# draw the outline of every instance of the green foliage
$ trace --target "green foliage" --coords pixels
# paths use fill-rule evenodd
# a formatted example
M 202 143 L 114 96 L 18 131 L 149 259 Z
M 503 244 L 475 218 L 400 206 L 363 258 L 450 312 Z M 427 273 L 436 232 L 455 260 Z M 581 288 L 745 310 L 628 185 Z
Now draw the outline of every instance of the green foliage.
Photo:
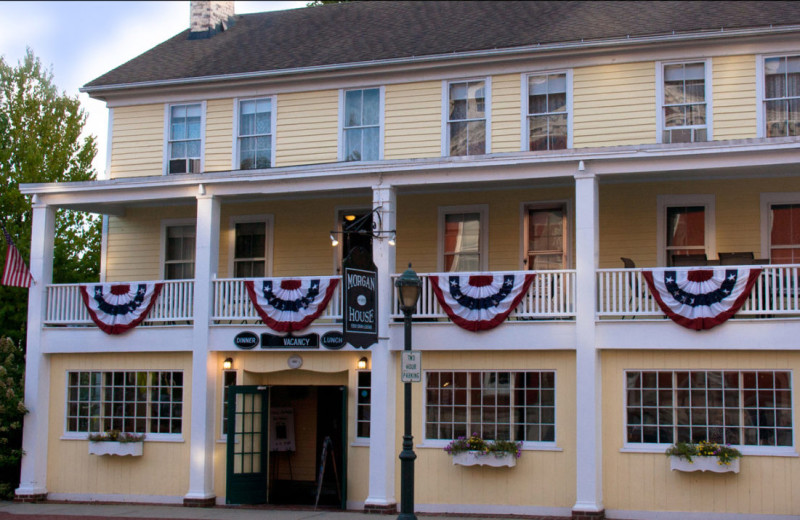
M 111 429 L 104 433 L 90 433 L 88 439 L 92 442 L 117 442 L 124 443 L 139 442 L 143 441 L 145 437 L 145 433 L 137 434 L 139 433 L 122 432 L 119 430 L 115 430 Z
M 499 457 L 508 454 L 514 455 L 518 459 L 521 455 L 521 451 L 522 443 L 508 440 L 485 440 L 479 437 L 477 433 L 473 433 L 469 438 L 461 436 L 449 443 L 444 449 L 449 455 L 453 455 L 464 452 L 471 451 L 479 452 L 485 455 L 491 454 Z
M 0 338 L 0 498 L 6 499 L 13 498 L 13 492 L 19 482 L 19 464 L 22 456 L 21 443 L 22 420 L 26 410 L 23 403 L 24 377 L 24 357 L 21 349 L 8 338 Z
M 86 120 L 86 115 L 77 98 L 58 92 L 52 73 L 44 68 L 40 60 L 29 50 L 16 67 L 9 66 L 0 56 L 0 216 L 24 259 L 29 262 L 32 211 L 30 200 L 18 192 L 19 183 L 87 181 L 96 179 L 92 164 L 96 152 L 95 137 L 81 137 Z M 100 216 L 58 209 L 56 219 L 56 234 L 54 246 L 54 282 L 61 283 L 96 280 L 99 272 L 101 221 Z M 27 300 L 27 289 L 0 286 L 0 336 L 7 336 L 24 347 Z M 0 239 L 0 262 L 5 259 L 6 243 Z
M 713 456 L 717 457 L 720 465 L 729 465 L 734 460 L 743 456 L 740 451 L 727 445 L 722 445 L 705 441 L 701 441 L 696 444 L 693 443 L 679 442 L 667 449 L 665 453 L 668 456 L 675 456 L 683 458 L 692 463 L 692 458 L 698 456 Z

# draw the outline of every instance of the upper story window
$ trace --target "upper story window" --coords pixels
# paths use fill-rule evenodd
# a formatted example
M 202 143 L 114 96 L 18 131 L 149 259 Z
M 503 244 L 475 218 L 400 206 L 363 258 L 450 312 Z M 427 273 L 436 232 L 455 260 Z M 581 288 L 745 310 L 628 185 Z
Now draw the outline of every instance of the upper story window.
M 269 259 L 269 245 L 272 226 L 272 216 L 233 217 L 231 225 L 233 234 L 231 257 L 232 261 L 231 271 L 234 277 L 240 278 L 245 277 L 262 277 L 267 276 L 270 270 Z
M 703 265 L 709 252 L 716 252 L 714 224 L 715 204 L 713 195 L 666 195 L 658 197 L 658 235 L 657 239 L 659 259 L 659 265 L 666 266 L 674 266 L 678 263 L 685 265 L 693 259 L 675 259 L 679 257 L 690 256 L 703 262 L 695 265 Z
M 242 170 L 270 168 L 272 164 L 273 146 L 273 114 L 271 97 L 261 99 L 245 100 L 239 101 L 238 124 L 238 168 Z
M 709 67 L 706 62 L 699 62 L 662 64 L 658 65 L 662 80 L 658 83 L 662 92 L 659 97 L 659 110 L 660 142 L 670 143 L 702 142 L 710 139 L 710 96 L 708 90 L 711 81 L 707 76 Z
M 527 239 L 527 254 L 525 262 L 528 269 L 537 270 L 544 270 L 563 269 L 567 268 L 568 234 L 567 203 L 552 203 L 550 204 L 535 204 L 525 208 L 525 235 Z
M 765 137 L 795 136 L 800 135 L 800 56 L 769 57 L 764 60 L 764 95 Z
M 800 198 L 799 194 L 782 193 L 780 194 L 762 194 L 762 205 L 766 205 L 767 214 L 762 217 L 766 219 L 768 227 L 765 234 L 768 240 L 767 244 L 770 263 L 775 264 L 792 264 L 800 262 Z
M 381 125 L 382 88 L 370 88 L 368 89 L 348 90 L 343 92 L 343 109 L 341 127 L 341 140 L 342 146 L 341 157 L 342 161 L 372 161 L 381 159 L 382 123 Z
M 568 77 L 567 73 L 550 73 L 527 76 L 527 150 L 534 151 L 565 149 L 569 147 L 569 129 Z
M 459 156 L 484 154 L 489 152 L 488 137 L 488 117 L 489 109 L 488 80 L 478 80 L 474 81 L 452 82 L 446 85 L 446 94 L 447 104 L 445 140 L 446 144 L 442 155 Z
M 168 173 L 172 174 L 187 173 L 200 173 L 202 170 L 201 166 L 202 146 L 202 104 L 195 104 L 173 105 L 169 107 L 168 156 Z
M 164 279 L 168 280 L 185 279 L 190 279 L 194 278 L 196 232 L 194 223 L 189 225 L 169 225 L 165 229 Z
M 486 214 L 486 206 L 473 206 L 469 207 L 458 207 L 440 208 L 440 270 L 447 272 L 465 272 L 485 270 L 487 266 L 486 252 L 488 248 Z

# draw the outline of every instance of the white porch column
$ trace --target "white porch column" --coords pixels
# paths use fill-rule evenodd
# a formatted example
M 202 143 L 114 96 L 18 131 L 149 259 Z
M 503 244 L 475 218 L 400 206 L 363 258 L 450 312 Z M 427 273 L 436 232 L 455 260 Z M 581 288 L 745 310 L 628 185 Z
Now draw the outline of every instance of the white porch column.
M 26 342 L 25 405 L 29 411 L 24 418 L 22 448 L 25 454 L 22 459 L 21 465 L 20 486 L 14 491 L 18 500 L 37 500 L 46 498 L 46 475 L 48 450 L 50 361 L 49 356 L 42 353 L 42 326 L 46 304 L 46 286 L 52 282 L 55 220 L 55 208 L 44 204 L 37 204 L 34 197 L 31 242 L 30 269 L 34 282 L 28 291 L 28 324 Z
M 369 482 L 368 496 L 365 502 L 365 509 L 376 511 L 396 511 L 395 486 L 395 463 L 398 455 L 395 451 L 396 361 L 389 349 L 389 327 L 391 308 L 391 292 L 393 288 L 391 274 L 395 273 L 395 247 L 388 244 L 389 236 L 383 235 L 373 241 L 373 260 L 378 270 L 378 344 L 371 346 L 371 410 L 370 433 Z M 393 186 L 373 186 L 373 208 L 380 207 L 380 231 L 388 231 L 396 229 L 396 194 Z
M 212 281 L 216 276 L 219 259 L 220 200 L 212 195 L 206 195 L 202 189 L 197 197 L 193 343 L 191 401 L 190 464 L 189 490 L 184 499 L 184 505 L 214 506 L 215 500 L 213 481 L 213 459 L 215 435 L 214 413 L 216 370 L 221 369 L 217 364 L 217 356 L 209 354 L 209 329 L 212 301 Z
M 599 209 L 597 180 L 593 174 L 579 171 L 575 176 L 576 218 L 576 284 L 577 290 L 576 313 L 576 372 L 577 389 L 576 418 L 577 432 L 576 447 L 577 465 L 576 502 L 573 508 L 573 516 L 603 517 L 604 511 L 602 492 L 601 405 L 601 387 L 600 358 L 595 342 L 596 270 L 598 266 Z

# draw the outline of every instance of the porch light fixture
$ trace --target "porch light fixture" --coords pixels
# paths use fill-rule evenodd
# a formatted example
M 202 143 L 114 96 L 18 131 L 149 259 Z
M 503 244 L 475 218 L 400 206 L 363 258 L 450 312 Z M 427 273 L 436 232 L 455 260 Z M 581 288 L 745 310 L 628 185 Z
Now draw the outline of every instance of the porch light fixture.
M 360 370 L 366 370 L 368 361 L 366 357 L 363 357 L 358 360 L 357 364 L 357 368 Z
M 358 218 L 354 214 L 349 214 L 344 216 L 346 223 L 341 231 L 334 230 L 330 231 L 330 238 L 334 247 L 339 244 L 338 235 L 348 235 L 353 234 L 367 236 L 378 239 L 388 237 L 390 246 L 394 246 L 396 242 L 396 230 L 382 230 L 382 219 L 380 210 L 383 206 L 378 206 L 368 213 Z M 360 227 L 371 218 L 373 214 L 377 215 L 377 222 L 371 221 L 371 229 L 364 229 Z
M 230 358 L 226 358 L 223 363 L 223 367 L 225 370 L 229 370 L 232 369 L 233 365 L 233 359 L 229 357 Z

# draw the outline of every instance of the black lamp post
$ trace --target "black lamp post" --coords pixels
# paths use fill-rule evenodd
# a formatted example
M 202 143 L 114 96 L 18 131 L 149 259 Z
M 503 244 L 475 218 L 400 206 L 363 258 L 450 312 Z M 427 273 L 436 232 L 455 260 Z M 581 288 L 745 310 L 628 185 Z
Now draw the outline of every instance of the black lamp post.
M 413 437 L 411 431 L 412 414 L 411 403 L 411 382 L 405 382 L 404 389 L 404 412 L 405 416 L 404 425 L 403 448 L 399 456 L 401 463 L 401 506 L 398 520 L 417 520 L 414 511 L 414 462 L 416 456 L 413 450 Z M 411 268 L 411 262 L 409 268 L 396 280 L 395 284 L 398 289 L 400 304 L 400 308 L 404 315 L 404 351 L 411 351 L 411 336 L 412 316 L 416 309 L 421 289 L 421 281 L 417 275 Z

